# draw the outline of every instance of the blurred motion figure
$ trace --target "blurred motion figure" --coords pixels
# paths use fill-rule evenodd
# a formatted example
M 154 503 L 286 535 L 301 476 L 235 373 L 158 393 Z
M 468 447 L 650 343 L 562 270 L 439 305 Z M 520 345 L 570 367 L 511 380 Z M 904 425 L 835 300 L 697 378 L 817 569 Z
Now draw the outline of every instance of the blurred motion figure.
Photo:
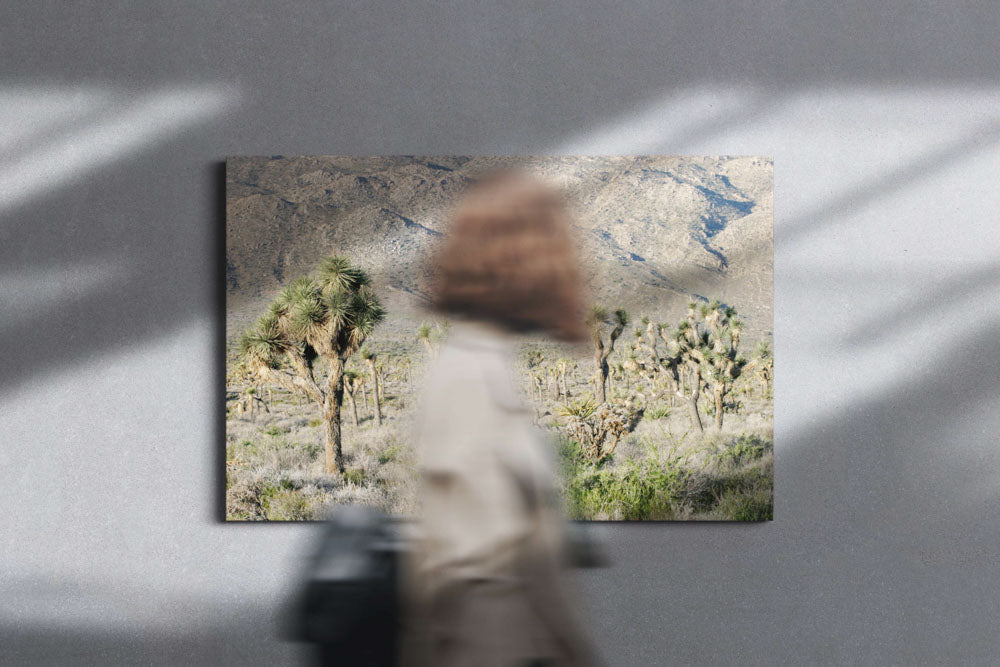
M 453 319 L 451 332 L 427 377 L 418 437 L 422 455 L 421 513 L 416 547 L 409 571 L 418 626 L 407 652 L 408 661 L 430 665 L 592 665 L 593 655 L 574 617 L 562 573 L 567 561 L 564 521 L 557 502 L 551 451 L 516 391 L 512 374 L 516 333 L 545 333 L 564 341 L 583 340 L 582 287 L 565 204 L 560 194 L 521 173 L 503 172 L 486 177 L 471 190 L 456 212 L 450 232 L 435 259 L 434 310 Z

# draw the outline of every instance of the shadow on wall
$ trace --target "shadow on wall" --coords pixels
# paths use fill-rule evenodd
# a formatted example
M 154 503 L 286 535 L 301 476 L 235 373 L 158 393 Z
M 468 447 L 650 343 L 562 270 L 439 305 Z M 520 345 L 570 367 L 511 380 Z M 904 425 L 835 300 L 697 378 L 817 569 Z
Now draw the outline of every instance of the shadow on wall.
M 224 233 L 224 202 L 220 204 L 224 182 L 217 165 L 191 170 L 205 160 L 188 161 L 183 157 L 205 140 L 205 125 L 226 115 L 240 99 L 236 90 L 221 85 L 186 88 L 166 88 L 135 96 L 98 89 L 23 89 L 5 93 L 6 101 L 32 119 L 22 136 L 18 134 L 20 115 L 5 115 L 0 139 L 11 153 L 0 170 L 0 219 L 4 220 L 0 253 L 0 296 L 7 312 L 0 326 L 0 336 L 19 354 L 9 356 L 1 373 L 0 393 L 14 390 L 23 382 L 108 352 L 132 351 L 222 307 L 207 267 L 216 265 Z M 66 106 L 81 105 L 81 113 L 66 113 Z M 82 96 L 92 104 L 79 105 Z

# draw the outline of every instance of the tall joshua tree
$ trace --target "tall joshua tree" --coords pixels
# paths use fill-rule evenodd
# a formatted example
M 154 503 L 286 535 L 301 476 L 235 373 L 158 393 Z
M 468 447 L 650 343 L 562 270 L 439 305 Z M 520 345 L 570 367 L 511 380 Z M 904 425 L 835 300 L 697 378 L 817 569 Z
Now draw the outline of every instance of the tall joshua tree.
M 344 392 L 344 366 L 347 359 L 358 350 L 384 316 L 384 310 L 371 288 L 368 275 L 344 257 L 330 257 L 323 261 L 315 277 L 301 277 L 284 289 L 254 326 L 243 337 L 240 343 L 241 357 L 260 378 L 306 394 L 318 405 L 322 413 L 327 472 L 344 472 L 341 426 L 341 408 Z M 320 385 L 314 374 L 314 365 L 317 359 L 324 361 L 328 371 L 324 387 Z
M 687 318 L 680 323 L 672 338 L 670 348 L 672 355 L 666 360 L 676 388 L 676 396 L 687 403 L 692 426 L 701 434 L 704 430 L 698 409 L 698 405 L 703 381 L 702 374 L 702 362 L 708 349 L 708 334 L 698 330 L 695 312 L 695 304 L 691 304 Z M 684 374 L 687 380 L 687 393 L 685 391 Z
M 743 326 L 742 322 L 736 318 L 735 308 L 722 306 L 716 301 L 702 307 L 701 312 L 708 329 L 710 348 L 704 356 L 703 362 L 707 379 L 712 386 L 715 410 L 716 426 L 718 430 L 722 430 L 724 400 L 734 381 L 740 377 L 748 361 L 737 354 Z
M 600 403 L 606 403 L 606 389 L 609 372 L 608 358 L 613 351 L 615 343 L 628 324 L 629 319 L 626 310 L 618 309 L 610 316 L 605 308 L 595 305 L 590 311 L 586 319 L 586 323 L 590 330 L 594 349 L 594 358 L 596 367 L 595 380 L 595 387 Z M 604 331 L 609 324 L 612 328 L 608 332 Z
M 378 370 L 376 367 L 377 354 L 369 348 L 366 347 L 361 349 L 361 355 L 367 364 L 369 369 L 369 376 L 371 380 L 374 403 L 374 414 L 377 427 L 382 425 L 381 398 L 381 394 Z
M 702 385 L 707 381 L 713 391 L 716 424 L 717 430 L 722 428 L 725 396 L 748 363 L 738 355 L 738 347 L 743 325 L 735 316 L 735 308 L 721 306 L 716 300 L 710 304 L 689 303 L 687 315 L 680 323 L 672 336 L 666 336 L 665 329 L 661 329 L 661 336 L 668 342 L 669 354 L 660 359 L 672 375 L 674 394 L 687 403 L 693 428 L 702 434 L 703 428 L 698 408 Z

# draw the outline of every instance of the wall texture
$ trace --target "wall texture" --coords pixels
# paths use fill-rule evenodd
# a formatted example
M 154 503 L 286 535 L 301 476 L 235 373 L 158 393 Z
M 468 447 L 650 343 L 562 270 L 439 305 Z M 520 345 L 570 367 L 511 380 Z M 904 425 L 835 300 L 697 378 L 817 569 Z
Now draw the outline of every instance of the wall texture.
M 997 394 L 1000 266 L 1000 54 L 995 45 L 1000 15 L 985 3 L 760 3 L 371 2 L 5 3 L 0 10 L 0 342 L 0 663 L 274 663 L 303 658 L 301 649 L 280 639 L 275 619 L 315 534 L 314 526 L 220 525 L 221 162 L 228 154 L 657 153 L 769 154 L 775 157 L 776 522 L 758 525 L 608 525 L 595 528 L 608 542 L 614 565 L 579 575 L 592 632 L 612 665 L 995 662 L 1000 646 L 995 624 L 1000 610 L 1000 399 Z

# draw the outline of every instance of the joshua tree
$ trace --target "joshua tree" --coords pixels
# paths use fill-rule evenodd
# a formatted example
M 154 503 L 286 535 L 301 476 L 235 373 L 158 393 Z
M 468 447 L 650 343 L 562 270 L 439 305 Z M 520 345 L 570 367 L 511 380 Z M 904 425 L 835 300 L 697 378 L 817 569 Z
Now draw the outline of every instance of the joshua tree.
M 586 322 L 591 332 L 592 341 L 594 346 L 594 358 L 596 367 L 595 380 L 595 388 L 600 403 L 606 403 L 606 389 L 609 372 L 608 358 L 613 351 L 615 343 L 627 325 L 629 320 L 627 312 L 622 309 L 618 309 L 610 316 L 605 308 L 595 305 L 590 311 L 587 317 Z M 606 325 L 612 325 L 612 329 L 607 333 L 607 344 L 604 338 L 604 329 Z
M 372 391 L 374 402 L 374 413 L 377 427 L 382 425 L 381 398 L 379 375 L 376 366 L 377 355 L 369 348 L 366 347 L 361 349 L 361 355 L 368 365 L 372 386 Z
M 738 347 L 743 325 L 736 317 L 735 308 L 720 305 L 718 301 L 714 301 L 710 304 L 703 305 L 700 310 L 709 334 L 709 349 L 704 355 L 703 364 L 705 377 L 712 386 L 715 410 L 716 426 L 719 431 L 722 427 L 725 397 L 735 380 L 740 377 L 748 361 L 738 355 Z
M 344 388 L 345 394 L 351 404 L 353 421 L 354 426 L 358 426 L 359 422 L 356 398 L 356 393 L 360 386 L 358 382 L 360 374 L 352 370 L 344 370 Z
M 567 358 L 561 358 L 557 360 L 555 365 L 557 373 L 557 399 L 559 394 L 564 398 L 569 398 L 570 396 L 567 380 L 567 374 L 573 362 Z
M 709 304 L 689 304 L 687 317 L 679 324 L 673 336 L 667 336 L 665 327 L 660 329 L 660 335 L 667 342 L 670 353 L 659 361 L 668 370 L 673 380 L 675 395 L 688 403 L 692 425 L 699 433 L 703 432 L 698 406 L 702 385 L 707 382 L 712 389 L 717 430 L 722 428 L 725 397 L 730 390 L 734 381 L 739 378 L 747 364 L 746 360 L 738 356 L 738 346 L 743 325 L 735 316 L 735 308 L 721 306 L 716 300 Z M 684 374 L 687 380 L 685 392 Z
M 766 341 L 762 341 L 758 344 L 756 357 L 753 362 L 755 369 L 755 374 L 760 384 L 762 398 L 766 398 L 770 380 L 773 378 L 773 357 Z
M 241 355 L 250 370 L 260 378 L 306 394 L 321 408 L 324 430 L 327 472 L 344 472 L 340 414 L 344 391 L 343 371 L 346 360 L 357 351 L 384 316 L 384 310 L 370 286 L 367 274 L 343 257 L 330 257 L 323 261 L 316 276 L 300 278 L 284 289 L 254 326 L 242 338 L 240 344 Z M 318 358 L 326 363 L 328 372 L 324 388 L 314 376 L 314 363 Z
M 672 349 L 674 355 L 668 359 L 668 367 L 673 377 L 674 383 L 677 388 L 677 397 L 687 402 L 692 425 L 699 433 L 703 433 L 703 427 L 698 409 L 698 401 L 700 397 L 702 381 L 702 369 L 701 362 L 708 347 L 707 333 L 699 333 L 693 318 L 689 314 L 689 319 L 682 321 L 673 337 L 675 345 Z M 685 394 L 681 373 L 687 374 L 687 385 L 689 393 Z

